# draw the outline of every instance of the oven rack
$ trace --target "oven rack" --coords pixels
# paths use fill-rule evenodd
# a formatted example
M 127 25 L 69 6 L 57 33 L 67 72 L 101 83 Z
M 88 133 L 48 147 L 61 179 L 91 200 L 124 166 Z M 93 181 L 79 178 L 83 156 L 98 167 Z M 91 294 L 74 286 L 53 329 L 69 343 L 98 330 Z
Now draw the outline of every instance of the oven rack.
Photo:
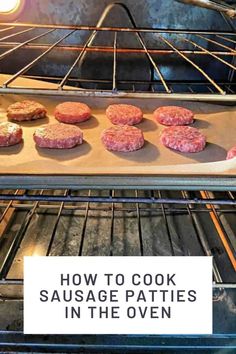
M 165 98 L 191 100 L 200 100 L 230 102 L 235 102 L 235 85 L 233 81 L 235 69 L 235 54 L 236 34 L 231 25 L 230 31 L 206 31 L 174 29 L 148 28 L 141 28 L 137 27 L 134 19 L 128 8 L 124 4 L 114 3 L 107 6 L 103 12 L 96 26 L 76 25 L 63 25 L 19 23 L 0 23 L 0 49 L 5 49 L 0 55 L 0 61 L 4 59 L 10 60 L 19 53 L 21 49 L 42 50 L 40 54 L 3 82 L 0 88 L 0 93 L 29 94 L 72 96 L 128 97 Z M 16 78 L 25 77 L 30 70 L 50 55 L 52 51 L 58 51 L 62 57 L 65 51 L 79 52 L 75 60 L 63 77 L 50 77 L 27 75 L 41 80 L 47 80 L 55 83 L 55 87 L 51 89 L 45 88 L 27 87 L 17 83 Z M 112 77 L 100 81 L 95 78 L 80 78 L 73 75 L 74 70 L 80 68 L 88 52 L 95 52 L 104 56 L 109 52 L 113 57 L 113 70 Z M 119 57 L 122 53 L 129 54 L 145 55 L 150 65 L 150 79 L 139 82 L 131 79 L 118 81 L 117 76 Z M 202 80 L 198 82 L 188 82 L 180 78 L 177 83 L 166 79 L 158 63 L 158 57 L 174 55 L 195 70 Z M 228 82 L 218 82 L 195 61 L 198 56 L 207 57 L 221 64 L 223 69 L 228 68 Z M 106 27 L 102 25 L 114 7 L 120 7 L 126 14 L 132 26 L 126 27 Z M 122 33 L 131 33 L 138 39 L 139 48 L 127 48 L 117 45 L 118 39 Z M 106 32 L 113 33 L 113 46 L 100 46 L 94 45 L 97 34 Z M 63 42 L 78 31 L 84 31 L 88 34 L 85 42 L 77 45 L 63 44 Z M 154 34 L 164 47 L 158 48 L 149 48 L 144 38 L 145 34 Z M 43 42 L 47 35 L 58 33 L 58 39 L 51 43 Z M 30 35 L 29 39 L 17 42 L 17 37 L 22 34 Z M 93 88 L 82 88 L 81 85 L 85 82 L 93 84 Z M 99 82 L 107 85 L 107 89 L 96 89 Z M 175 41 L 180 41 L 187 48 L 179 48 Z M 148 89 L 139 89 L 139 85 L 144 83 L 148 85 Z M 214 46 L 214 50 L 208 49 L 209 44 Z M 121 83 L 128 89 L 120 88 Z M 175 36 L 175 40 L 173 38 L 169 39 L 169 35 Z M 157 55 L 157 59 L 153 55 Z
M 231 175 L 221 176 L 214 175 L 204 176 L 205 175 L 198 176 L 178 175 L 174 176 L 166 175 L 134 175 L 130 176 L 113 174 L 109 175 L 64 175 L 56 174 L 52 175 L 38 174 L 6 174 L 2 173 L 0 176 L 0 183 L 1 189 L 76 189 L 92 189 L 96 190 L 107 189 L 120 189 L 131 190 L 135 189 L 144 190 L 156 189 L 163 190 L 179 190 L 183 189 L 187 191 L 207 190 L 210 191 L 236 191 L 236 177 Z
M 173 192 L 156 190 L 143 191 L 137 190 L 132 191 L 110 190 L 103 191 L 85 190 L 76 191 L 72 190 L 34 190 L 30 191 L 22 190 L 8 191 L 1 194 L 0 209 L 0 242 L 1 246 L 0 261 L 0 286 L 17 286 L 23 284 L 22 271 L 23 257 L 27 255 L 38 255 L 55 256 L 72 255 L 76 256 L 91 255 L 107 256 L 118 255 L 162 256 L 191 255 L 213 256 L 213 288 L 221 293 L 223 288 L 235 288 L 236 254 L 236 231 L 233 224 L 236 204 L 236 193 L 228 192 L 220 192 L 214 193 L 207 191 L 198 192 L 178 191 Z M 9 294 L 1 290 L 2 298 L 9 298 Z

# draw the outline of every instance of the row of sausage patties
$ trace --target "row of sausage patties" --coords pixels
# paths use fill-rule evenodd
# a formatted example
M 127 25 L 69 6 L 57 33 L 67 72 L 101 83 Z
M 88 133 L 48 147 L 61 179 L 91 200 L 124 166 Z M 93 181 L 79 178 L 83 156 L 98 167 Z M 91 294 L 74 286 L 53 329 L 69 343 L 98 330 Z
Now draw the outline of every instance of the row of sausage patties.
M 86 104 L 78 102 L 65 102 L 56 106 L 54 114 L 59 123 L 44 125 L 36 129 L 34 136 L 34 140 L 37 146 L 44 148 L 65 149 L 72 148 L 83 143 L 83 133 L 79 127 L 72 124 L 77 124 L 88 120 L 91 116 L 91 110 Z M 162 144 L 167 147 L 181 152 L 192 153 L 202 151 L 206 145 L 206 137 L 196 128 L 188 126 L 194 122 L 194 114 L 191 110 L 177 106 L 163 106 L 156 109 L 153 114 L 156 121 L 161 124 L 167 126 L 162 132 L 160 138 Z M 114 126 L 104 130 L 101 135 L 101 139 L 106 149 L 110 151 L 129 152 L 137 150 L 142 148 L 144 144 L 144 137 L 141 129 L 133 126 L 140 124 L 143 118 L 143 113 L 141 109 L 133 105 L 123 104 L 111 104 L 106 110 L 106 115 Z M 40 103 L 34 101 L 24 100 L 26 101 L 17 102 L 9 106 L 7 110 L 7 118 L 18 122 L 35 120 L 46 117 L 47 112 L 46 108 Z M 23 133 L 22 129 L 19 125 L 9 122 L 2 122 L 0 125 L 0 146 L 10 146 L 21 142 Z M 236 146 L 228 151 L 227 160 L 236 156 Z

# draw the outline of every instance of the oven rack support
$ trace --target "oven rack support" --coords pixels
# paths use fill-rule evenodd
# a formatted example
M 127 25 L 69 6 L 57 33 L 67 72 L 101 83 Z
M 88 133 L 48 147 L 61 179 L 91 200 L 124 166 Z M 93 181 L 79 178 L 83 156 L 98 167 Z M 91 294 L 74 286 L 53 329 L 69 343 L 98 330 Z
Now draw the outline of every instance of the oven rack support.
M 130 176 L 114 175 L 78 175 L 42 175 L 38 174 L 33 175 L 25 174 L 0 174 L 0 183 L 1 189 L 81 189 L 92 189 L 96 190 L 109 189 L 116 189 L 131 190 L 135 189 L 148 190 L 152 189 L 165 190 L 180 190 L 182 189 L 190 191 L 204 190 L 215 191 L 236 191 L 236 177 L 232 176 L 221 177 L 212 175 L 212 176 L 178 176 L 155 175 L 151 176 L 135 175 L 130 178 Z
M 236 102 L 235 85 L 231 82 L 218 82 L 213 78 L 194 60 L 198 56 L 208 57 L 220 63 L 223 67 L 227 67 L 231 73 L 235 71 L 236 67 L 230 60 L 236 56 L 236 51 L 234 47 L 236 43 L 236 31 L 208 31 L 150 28 L 138 28 L 128 8 L 124 4 L 114 3 L 107 6 L 103 12 L 96 26 L 76 25 L 62 25 L 19 23 L 0 23 L 0 48 L 7 48 L 0 56 L 0 61 L 6 58 L 10 60 L 12 55 L 17 55 L 18 51 L 25 48 L 33 50 L 38 49 L 42 50 L 41 54 L 37 56 L 10 77 L 4 79 L 0 87 L 0 93 L 49 95 L 72 96 L 124 97 L 161 98 L 231 102 Z M 55 83 L 53 88 L 38 88 L 33 86 L 25 87 L 17 82 L 18 78 L 27 76 L 28 71 L 40 63 L 41 59 L 46 58 L 53 50 L 62 51 L 73 51 L 78 52 L 76 59 L 63 77 L 48 77 L 50 81 Z M 88 89 L 70 86 L 75 82 L 79 84 L 86 81 L 95 85 L 103 82 L 103 80 L 89 79 L 82 79 L 72 76 L 74 69 L 79 68 L 86 59 L 87 52 L 94 52 L 102 54 L 113 53 L 113 70 L 112 77 L 107 80 L 108 89 Z M 136 80 L 126 80 L 127 84 L 132 85 L 133 89 L 119 89 L 120 83 L 126 84 L 117 80 L 117 72 L 119 64 L 119 55 L 123 53 L 145 54 L 150 66 L 152 80 L 143 81 L 149 85 L 149 90 L 145 91 L 138 90 Z M 154 54 L 160 56 L 174 55 L 197 72 L 202 78 L 202 83 L 180 82 L 185 84 L 184 92 L 178 90 L 173 82 L 166 79 L 158 64 Z M 124 11 L 132 26 L 128 27 L 104 27 L 103 23 L 114 7 L 119 7 Z M 135 34 L 141 48 L 126 48 L 122 46 L 117 47 L 118 36 L 123 32 Z M 78 31 L 84 31 L 89 34 L 84 44 L 72 45 L 66 45 L 62 42 Z M 94 42 L 98 33 L 111 32 L 114 36 L 113 46 L 95 46 Z M 144 37 L 147 33 L 155 35 L 165 48 L 148 48 Z M 58 39 L 52 43 L 35 43 L 35 40 L 43 40 L 50 33 L 59 33 Z M 193 49 L 179 49 L 174 40 L 167 37 L 171 33 L 180 43 L 191 45 Z M 25 33 L 31 37 L 23 42 L 17 42 L 17 37 Z M 209 43 L 216 46 L 216 50 L 210 50 L 206 47 Z M 36 79 L 45 80 L 45 76 L 37 76 Z M 199 90 L 201 86 L 206 89 L 204 93 Z M 204 44 L 199 45 L 199 40 Z M 17 30 L 13 34 L 12 30 Z

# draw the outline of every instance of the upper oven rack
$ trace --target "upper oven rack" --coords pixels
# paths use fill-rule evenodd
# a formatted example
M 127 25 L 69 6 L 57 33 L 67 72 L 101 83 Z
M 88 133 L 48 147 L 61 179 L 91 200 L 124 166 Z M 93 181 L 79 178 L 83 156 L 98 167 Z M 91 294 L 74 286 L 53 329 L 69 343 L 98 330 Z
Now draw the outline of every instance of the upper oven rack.
M 18 54 L 20 49 L 40 50 L 41 54 L 37 56 L 6 79 L 0 87 L 0 93 L 50 95 L 73 96 L 122 97 L 136 97 L 177 99 L 234 102 L 236 98 L 236 85 L 233 81 L 235 69 L 236 43 L 236 31 L 206 31 L 174 29 L 148 28 L 137 27 L 134 19 L 128 8 L 124 4 L 114 3 L 107 6 L 103 12 L 96 26 L 74 25 L 35 24 L 27 23 L 0 23 L 0 49 L 4 49 L 0 56 L 0 61 L 6 58 L 10 61 L 12 57 Z M 86 59 L 86 54 L 93 52 L 104 56 L 108 53 L 113 56 L 113 68 L 111 77 L 107 79 L 83 78 L 72 76 L 74 69 L 79 68 Z M 56 49 L 62 56 L 64 51 L 72 51 L 78 54 L 70 67 L 63 76 L 28 75 L 29 70 L 40 64 L 41 59 L 45 59 Z M 135 80 L 131 78 L 126 80 L 118 80 L 117 73 L 119 64 L 119 55 L 145 55 L 150 67 L 151 79 L 143 80 Z M 189 66 L 201 77 L 201 81 L 187 81 L 180 78 L 177 82 L 173 80 L 167 80 L 154 55 L 167 57 L 173 55 L 182 60 L 184 64 Z M 219 63 L 224 69 L 228 68 L 228 80 L 221 82 L 215 79 L 195 60 L 199 57 L 207 57 Z M 114 7 L 121 7 L 125 12 L 131 24 L 131 27 L 104 27 L 104 22 Z M 16 81 L 19 77 L 29 77 L 56 83 L 53 89 L 32 87 L 25 87 Z M 139 44 L 139 48 L 127 48 L 123 45 L 117 45 L 118 40 L 123 32 L 134 34 Z M 88 36 L 84 43 L 77 45 L 63 44 L 64 40 L 68 39 L 78 31 L 85 31 Z M 94 44 L 97 34 L 106 32 L 113 33 L 113 45 L 107 45 L 99 46 Z M 145 34 L 154 34 L 162 44 L 161 48 L 149 48 L 144 38 Z M 55 30 L 59 32 L 59 39 L 50 43 L 43 42 L 47 34 L 55 34 Z M 17 41 L 18 36 L 24 34 L 31 35 L 27 40 Z M 81 83 L 93 84 L 93 88 L 80 88 Z M 180 49 L 175 40 L 187 46 Z M 101 83 L 108 88 L 99 89 L 95 88 Z M 146 84 L 145 89 L 138 87 L 142 84 Z M 208 45 L 215 46 L 213 50 L 209 49 Z M 169 39 L 168 35 L 173 35 L 175 39 Z

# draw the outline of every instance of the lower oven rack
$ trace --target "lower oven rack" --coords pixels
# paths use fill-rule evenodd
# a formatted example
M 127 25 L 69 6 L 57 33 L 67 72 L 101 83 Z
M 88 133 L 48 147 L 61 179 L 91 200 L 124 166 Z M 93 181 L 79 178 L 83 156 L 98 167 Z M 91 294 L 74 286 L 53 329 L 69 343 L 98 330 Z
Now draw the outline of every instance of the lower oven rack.
M 103 353 L 173 352 L 181 350 L 191 351 L 199 350 L 203 353 L 214 353 L 218 350 L 232 354 L 236 350 L 235 323 L 235 309 L 234 305 L 236 284 L 235 273 L 236 232 L 235 227 L 235 192 L 188 191 L 140 190 L 22 190 L 1 190 L 0 211 L 0 262 L 1 266 L 0 273 L 0 351 L 28 352 Z M 213 294 L 214 334 L 210 336 L 168 336 L 120 335 L 46 336 L 29 336 L 23 334 L 23 305 L 22 301 L 23 269 L 23 255 L 41 256 L 39 255 L 56 256 L 70 255 L 79 256 L 93 255 L 106 256 L 117 255 L 121 256 L 130 255 L 148 256 L 203 255 L 213 257 Z
M 213 257 L 213 264 L 214 288 L 236 288 L 236 244 L 234 219 L 236 204 L 236 196 L 234 192 L 187 191 L 139 190 L 50 190 L 28 190 L 3 191 L 0 195 L 0 234 L 1 250 L 0 284 L 10 286 L 23 284 L 22 271 L 23 256 L 28 255 L 70 255 L 77 256 L 88 255 L 109 256 L 116 255 L 120 256 L 131 255 L 149 256 L 202 255 Z

